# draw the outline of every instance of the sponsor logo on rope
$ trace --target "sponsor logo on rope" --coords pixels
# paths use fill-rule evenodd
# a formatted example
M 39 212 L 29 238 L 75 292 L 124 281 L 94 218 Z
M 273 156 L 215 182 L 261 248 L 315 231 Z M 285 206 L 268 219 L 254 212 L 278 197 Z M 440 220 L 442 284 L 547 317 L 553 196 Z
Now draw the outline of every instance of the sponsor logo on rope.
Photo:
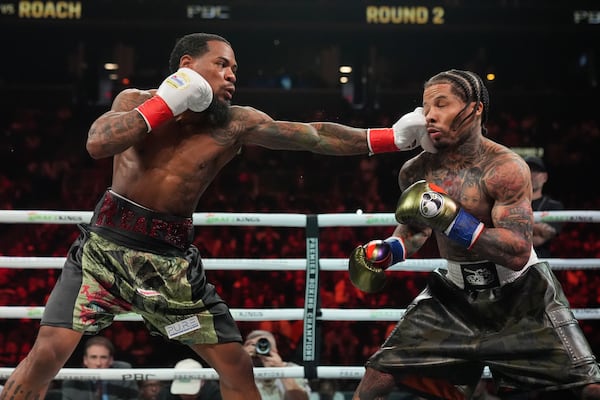
M 246 317 L 247 318 L 251 317 L 254 318 L 262 318 L 266 315 L 261 311 L 251 311 L 239 310 L 237 311 L 231 310 L 233 315 L 234 315 L 234 318 Z
M 342 369 L 339 372 L 339 376 L 342 378 L 360 378 L 363 376 L 363 372 L 349 369 L 348 370 Z
M 255 377 L 258 378 L 284 378 L 284 374 L 283 372 L 275 371 L 263 371 L 259 369 L 255 373 Z
M 390 216 L 383 216 L 385 217 L 380 216 L 364 215 L 365 219 L 365 223 L 368 225 L 380 225 L 378 224 L 384 225 L 388 225 L 396 224 L 396 222 L 395 218 L 393 214 L 390 214 Z
M 84 222 L 84 220 L 81 216 L 73 215 L 61 215 L 43 214 L 32 212 L 28 214 L 27 220 L 33 222 L 54 222 L 58 221 L 63 222 Z
M 204 221 L 208 224 L 217 224 L 240 223 L 250 223 L 255 224 L 261 221 L 259 217 L 247 216 L 220 216 L 212 214 L 207 214 Z

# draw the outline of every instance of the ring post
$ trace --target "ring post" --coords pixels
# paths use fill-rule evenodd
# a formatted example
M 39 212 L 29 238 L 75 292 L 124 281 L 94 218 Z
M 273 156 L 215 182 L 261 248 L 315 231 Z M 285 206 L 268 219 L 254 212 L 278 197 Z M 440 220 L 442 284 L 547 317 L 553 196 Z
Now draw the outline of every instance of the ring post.
M 305 378 L 310 379 L 317 378 L 317 369 L 320 360 L 316 357 L 320 352 L 320 322 L 317 321 L 317 313 L 320 313 L 320 303 L 318 279 L 319 277 L 319 242 L 318 237 L 319 233 L 318 218 L 316 215 L 307 215 L 306 236 L 307 249 L 306 272 L 306 282 L 304 312 L 303 351 L 303 363 L 305 371 Z

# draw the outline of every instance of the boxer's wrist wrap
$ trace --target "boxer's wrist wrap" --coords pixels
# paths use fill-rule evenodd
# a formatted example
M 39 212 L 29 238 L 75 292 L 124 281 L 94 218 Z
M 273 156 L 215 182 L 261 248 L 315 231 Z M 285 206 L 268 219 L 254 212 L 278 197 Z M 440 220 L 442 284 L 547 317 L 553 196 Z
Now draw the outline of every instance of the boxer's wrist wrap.
M 141 115 L 146 123 L 149 133 L 158 126 L 174 117 L 173 113 L 164 100 L 159 96 L 154 96 L 135 108 Z
M 392 256 L 391 265 L 393 265 L 399 262 L 405 261 L 405 255 L 406 253 L 404 244 L 401 238 L 392 236 L 384 240 L 390 247 Z
M 471 249 L 474 244 L 482 233 L 484 226 L 485 225 L 472 215 L 465 211 L 461 208 L 455 218 L 443 233 L 451 239 L 456 241 L 468 249 Z
M 391 128 L 371 128 L 367 130 L 367 141 L 370 153 L 369 154 L 371 155 L 380 153 L 395 152 L 399 150 L 395 143 L 394 136 L 394 130 Z

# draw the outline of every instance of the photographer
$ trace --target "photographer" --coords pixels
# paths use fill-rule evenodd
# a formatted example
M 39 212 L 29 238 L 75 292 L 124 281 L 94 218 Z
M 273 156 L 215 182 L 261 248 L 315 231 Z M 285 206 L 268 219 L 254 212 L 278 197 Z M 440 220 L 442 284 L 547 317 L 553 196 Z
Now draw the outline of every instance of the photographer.
M 243 346 L 252 358 L 255 367 L 281 367 L 298 366 L 291 362 L 284 362 L 278 352 L 276 341 L 274 335 L 270 332 L 262 330 L 256 330 L 249 333 L 245 341 Z M 296 378 L 278 378 L 280 379 L 256 380 L 256 382 L 263 400 L 308 400 L 310 393 L 310 386 L 306 379 Z

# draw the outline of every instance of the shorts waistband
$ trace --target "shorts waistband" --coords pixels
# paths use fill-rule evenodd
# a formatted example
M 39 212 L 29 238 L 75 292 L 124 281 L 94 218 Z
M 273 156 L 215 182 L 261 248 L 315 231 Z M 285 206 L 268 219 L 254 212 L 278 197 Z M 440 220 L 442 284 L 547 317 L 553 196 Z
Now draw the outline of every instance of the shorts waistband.
M 102 227 L 139 237 L 148 237 L 183 250 L 187 249 L 192 244 L 194 237 L 194 228 L 192 218 L 180 217 L 154 211 L 136 204 L 108 189 L 97 205 L 90 224 L 94 227 Z
M 459 287 L 469 291 L 491 289 L 500 287 L 515 280 L 520 276 L 528 269 L 527 267 L 517 271 L 512 270 L 508 268 L 489 261 L 469 262 L 458 262 L 448 260 L 447 267 L 448 271 L 447 278 Z

